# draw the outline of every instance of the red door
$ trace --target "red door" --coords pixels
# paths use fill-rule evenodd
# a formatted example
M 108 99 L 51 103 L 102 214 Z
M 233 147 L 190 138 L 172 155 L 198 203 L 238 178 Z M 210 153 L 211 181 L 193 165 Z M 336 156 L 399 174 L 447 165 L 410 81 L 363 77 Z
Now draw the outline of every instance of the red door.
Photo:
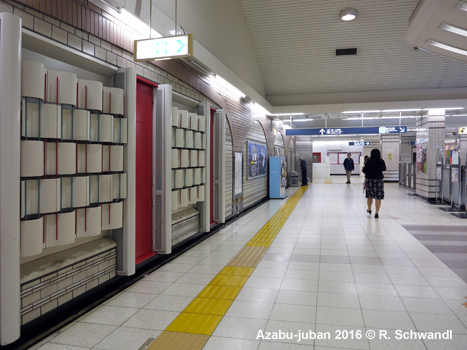
M 137 264 L 156 254 L 152 248 L 152 203 L 153 151 L 153 93 L 154 85 L 138 77 L 137 85 L 136 108 L 136 201 L 135 226 L 136 230 L 135 245 L 135 255 Z

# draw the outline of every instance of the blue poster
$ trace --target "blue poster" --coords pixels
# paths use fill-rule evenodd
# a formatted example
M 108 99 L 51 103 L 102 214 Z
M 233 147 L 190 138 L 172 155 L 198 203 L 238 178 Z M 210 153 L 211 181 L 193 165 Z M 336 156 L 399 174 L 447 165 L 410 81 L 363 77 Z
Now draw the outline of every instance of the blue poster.
M 266 145 L 259 144 L 252 142 L 248 141 L 248 179 L 264 176 L 267 174 L 267 158 Z

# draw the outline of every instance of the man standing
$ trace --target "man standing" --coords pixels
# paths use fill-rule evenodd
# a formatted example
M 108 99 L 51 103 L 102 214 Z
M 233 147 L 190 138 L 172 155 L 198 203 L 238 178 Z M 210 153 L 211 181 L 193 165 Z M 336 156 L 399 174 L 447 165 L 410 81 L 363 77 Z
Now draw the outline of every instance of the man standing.
M 306 162 L 303 158 L 299 158 L 301 170 L 302 178 L 302 186 L 307 186 L 308 184 L 307 173 L 307 169 Z
M 348 184 L 352 183 L 350 181 L 351 174 L 354 169 L 354 162 L 352 158 L 351 157 L 351 153 L 347 153 L 347 158 L 344 160 L 343 165 L 345 169 L 347 178 L 347 184 Z

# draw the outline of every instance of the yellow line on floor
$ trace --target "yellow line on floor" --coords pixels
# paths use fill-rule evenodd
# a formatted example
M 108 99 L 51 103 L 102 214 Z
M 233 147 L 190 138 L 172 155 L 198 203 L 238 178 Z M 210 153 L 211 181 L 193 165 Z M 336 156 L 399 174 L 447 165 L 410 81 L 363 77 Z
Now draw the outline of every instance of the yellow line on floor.
M 202 349 L 209 338 L 253 272 L 255 268 L 286 222 L 308 187 L 301 186 L 285 203 L 223 269 L 175 319 L 146 350 L 162 349 L 170 344 L 172 350 L 191 350 Z M 183 333 L 183 338 L 178 339 Z M 197 342 L 192 342 L 195 338 Z

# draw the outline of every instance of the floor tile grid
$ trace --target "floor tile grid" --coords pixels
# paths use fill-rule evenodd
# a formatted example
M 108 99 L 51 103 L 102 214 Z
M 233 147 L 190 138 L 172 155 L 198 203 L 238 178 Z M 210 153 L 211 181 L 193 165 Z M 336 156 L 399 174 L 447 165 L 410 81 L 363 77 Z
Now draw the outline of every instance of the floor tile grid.
M 385 230 L 386 232 L 384 233 L 388 234 L 392 241 L 392 237 L 390 233 L 390 232 Z M 462 326 L 460 332 L 461 334 L 466 331 L 464 330 Z M 411 260 L 408 256 L 404 254 L 406 259 Z M 410 315 L 409 311 L 406 309 L 405 308 L 405 312 Z M 403 230 L 406 235 L 407 231 L 405 230 Z M 395 243 L 395 244 L 399 245 L 400 244 L 399 242 Z M 397 293 L 399 294 L 399 297 L 401 297 L 401 293 Z M 375 244 L 374 246 L 372 242 L 373 248 L 375 248 Z M 362 314 L 364 309 L 362 306 Z M 417 329 L 415 326 L 412 328 Z M 394 228 L 394 224 L 393 226 L 390 228 Z M 402 246 L 404 243 L 405 242 L 402 242 Z M 386 265 L 382 265 L 385 266 L 386 268 Z M 412 323 L 416 324 L 415 322 Z M 383 231 L 380 232 L 383 233 Z M 400 234 L 399 237 L 400 239 Z M 360 299 L 359 301 L 361 302 Z M 381 220 L 380 222 L 382 222 Z M 355 274 L 355 271 L 354 272 Z M 439 298 L 439 295 L 438 296 Z M 365 321 L 365 318 L 364 319 Z
M 102 332 L 95 332 L 97 337 L 90 337 L 93 339 L 98 339 L 99 344 L 95 345 L 92 349 L 104 349 L 117 347 L 126 350 L 138 343 L 139 339 L 146 339 L 157 336 L 161 332 L 150 329 L 125 328 L 127 322 L 119 327 L 113 326 L 111 329 L 107 324 L 91 323 L 94 322 L 110 322 L 107 320 L 98 320 L 94 315 L 89 318 L 91 314 L 98 313 L 106 304 L 118 306 L 118 311 L 123 307 L 137 308 L 143 311 L 159 293 L 182 277 L 187 273 L 162 272 L 162 268 L 152 274 L 167 274 L 161 279 L 156 279 L 158 283 L 149 285 L 152 288 L 156 288 L 157 294 L 143 294 L 147 293 L 145 289 L 132 292 L 124 291 L 103 304 L 99 306 L 40 342 L 32 346 L 29 350 L 68 347 L 72 348 L 75 345 L 83 346 L 82 337 L 89 331 L 103 328 L 107 328 Z M 220 232 L 232 230 L 237 232 L 247 226 L 254 226 L 258 226 L 258 222 L 265 221 L 270 218 L 272 212 L 276 212 L 280 207 L 284 205 L 285 201 L 270 201 L 255 209 L 219 232 L 215 237 L 226 234 Z M 107 340 L 111 338 L 119 339 L 123 333 L 118 331 L 121 329 L 133 330 L 133 332 L 124 336 L 127 339 L 132 339 L 135 341 L 131 344 L 123 342 L 113 343 Z M 200 251 L 206 246 L 205 242 L 213 238 L 213 236 L 189 251 Z M 146 284 L 151 278 L 151 274 L 129 289 L 135 288 L 137 284 Z M 293 188 L 287 190 L 290 196 L 297 190 Z M 250 237 L 257 233 L 257 229 L 251 232 Z M 209 247 L 209 253 L 218 248 Z M 184 264 L 178 264 L 187 266 L 194 269 L 192 265 Z M 235 235 L 231 232 L 227 235 L 231 237 Z M 131 295 L 131 297 L 122 298 L 120 297 Z M 174 265 L 178 263 L 173 262 L 168 264 Z M 88 345 L 94 345 L 91 340 Z M 203 270 L 210 266 L 206 265 Z M 134 338 L 138 335 L 138 340 Z M 164 283 L 167 281 L 171 283 Z M 140 333 L 143 332 L 148 335 Z
M 228 264 L 208 285 L 182 312 L 166 329 L 162 334 L 165 342 L 172 337 L 176 338 L 178 333 L 210 336 L 213 332 L 246 282 L 256 266 L 245 267 L 233 266 Z M 300 188 L 258 232 L 248 243 L 242 250 L 250 248 L 268 248 L 284 224 L 306 190 L 306 188 Z M 148 348 L 148 350 L 160 348 L 162 345 L 160 335 Z M 262 249 L 257 252 L 260 261 L 265 251 Z M 231 261 L 236 261 L 236 265 L 244 265 L 234 257 Z M 188 349 L 194 349 L 192 344 Z M 236 255 L 242 255 L 241 251 Z
M 364 242 L 364 245 L 369 245 L 377 251 L 387 252 L 387 250 L 392 251 L 393 249 L 402 250 L 397 243 L 399 238 L 406 239 L 403 235 L 404 231 L 399 231 L 400 229 L 399 220 L 404 221 L 412 220 L 416 224 L 423 223 L 426 217 L 426 214 L 418 215 L 417 202 L 406 206 L 405 202 L 412 202 L 413 198 L 406 195 L 404 189 L 389 185 L 388 187 L 387 200 L 383 202 L 383 212 L 387 213 L 384 218 L 378 220 L 361 213 L 362 209 L 365 210 L 366 205 L 365 200 L 360 191 L 360 188 L 356 188 L 356 186 L 350 185 L 345 186 L 341 185 L 328 186 L 330 191 L 326 191 L 326 195 L 319 195 L 322 190 L 314 191 L 316 196 L 312 201 L 307 199 L 308 195 L 311 191 L 307 190 L 307 196 L 302 197 L 302 201 L 307 203 L 308 209 L 313 208 L 314 215 L 309 215 L 309 218 L 321 218 L 318 230 L 320 235 L 319 242 L 320 249 L 328 250 L 326 244 L 334 242 L 338 245 L 341 243 L 332 240 L 329 242 L 325 242 L 325 238 L 329 238 L 329 233 L 336 231 L 340 234 L 342 233 L 347 245 L 347 252 L 350 257 L 355 247 L 355 243 L 361 241 L 362 236 L 369 237 L 371 238 Z M 421 271 L 429 269 L 431 267 L 420 266 L 414 267 L 410 267 L 387 265 L 383 265 L 381 261 L 378 257 L 378 265 L 367 264 L 372 261 L 364 261 L 365 264 L 355 264 L 352 260 L 350 264 L 320 262 L 318 261 L 320 276 L 321 277 L 325 276 L 320 272 L 329 269 L 335 269 L 341 266 L 351 266 L 351 270 L 356 280 L 359 273 L 383 273 L 391 277 L 394 275 L 402 275 L 394 272 L 402 272 L 404 273 L 419 269 Z M 391 296 L 394 293 L 388 288 L 391 284 L 382 284 L 360 283 L 360 286 L 370 286 L 371 293 L 375 294 L 374 290 L 379 294 L 382 290 L 381 286 L 390 292 Z M 212 344 L 221 344 L 220 341 L 231 342 L 234 340 L 233 338 L 227 338 L 211 337 L 205 348 L 210 349 L 224 348 L 222 345 L 221 347 L 209 346 Z M 297 207 L 291 216 L 289 221 L 283 229 L 283 232 L 293 232 L 295 231 L 290 229 L 289 222 L 302 215 L 303 210 L 299 207 Z M 378 313 L 382 315 L 385 310 L 367 310 L 364 307 L 362 313 L 366 313 L 364 320 L 374 318 Z M 249 346 L 248 349 L 257 349 L 258 345 L 258 341 L 243 340 L 235 339 L 236 340 L 235 344 L 242 342 L 242 345 Z M 336 299 L 335 296 L 339 294 L 320 293 L 320 296 L 326 296 L 326 298 L 321 298 L 321 301 L 326 301 L 328 296 L 332 296 L 330 302 L 325 303 L 325 306 L 335 306 Z M 352 196 L 351 201 L 347 200 L 343 205 L 342 200 L 342 193 L 347 190 L 350 190 Z M 260 349 L 273 349 L 276 344 L 262 340 Z M 333 220 L 329 220 L 332 215 L 331 209 L 335 211 L 338 207 L 339 215 L 339 221 L 338 225 Z M 352 215 L 353 215 L 359 219 L 349 220 L 353 223 L 348 227 L 344 226 L 348 221 L 349 215 L 345 210 L 351 208 Z M 400 219 L 394 216 L 393 212 L 394 208 L 398 208 L 400 207 L 405 208 L 403 215 L 399 215 Z M 279 234 L 275 239 L 278 241 L 290 242 L 290 237 Z M 429 349 L 447 348 L 446 347 L 426 342 L 428 350 Z M 317 232 L 316 228 L 310 228 L 304 225 L 300 232 Z M 410 307 L 414 307 L 414 305 L 407 306 L 404 302 L 408 299 L 418 300 L 418 298 L 412 298 L 402 297 L 400 298 L 404 303 L 404 305 L 408 311 Z M 248 216 L 248 222 L 246 220 L 242 223 L 242 227 L 248 228 L 248 224 L 253 218 Z M 380 344 L 370 341 L 372 349 L 379 349 Z M 455 302 L 454 296 L 446 299 L 449 305 Z M 410 241 L 405 240 L 400 245 L 405 248 L 404 245 L 413 245 Z M 439 312 L 443 311 L 442 304 L 440 304 L 434 312 Z M 453 293 L 448 286 L 442 290 L 446 293 Z M 323 343 L 318 343 L 316 349 L 323 349 L 326 347 L 322 347 Z M 424 319 L 431 318 L 431 314 L 422 315 Z M 294 248 L 299 246 L 301 237 L 296 242 Z M 430 206 L 426 210 L 427 205 L 424 203 L 425 209 L 423 210 L 430 212 Z M 209 251 L 214 251 L 218 247 L 214 247 L 209 248 Z M 393 286 L 401 281 L 391 281 Z M 323 225 L 327 221 L 331 221 L 331 225 Z M 464 298 L 463 294 L 459 294 L 456 298 Z M 333 196 L 332 203 L 326 200 Z M 399 293 L 394 290 L 395 296 L 399 296 Z M 327 309 L 328 313 L 332 315 L 332 310 Z M 153 332 L 152 337 L 156 336 L 158 332 Z M 433 303 L 434 299 L 430 299 L 431 305 L 435 305 Z M 459 345 L 456 349 L 463 349 L 463 347 Z M 340 226 L 337 231 L 334 227 L 339 225 Z M 407 344 L 407 348 L 414 345 L 412 344 Z M 403 249 L 404 252 L 411 251 L 408 249 Z M 274 205 L 281 202 L 273 201 Z M 325 213 L 324 209 L 329 210 L 329 213 Z M 422 304 L 429 299 L 423 299 Z M 98 346 L 96 348 L 109 348 L 102 346 L 102 347 Z M 436 211 L 433 216 L 439 215 Z M 418 203 L 423 202 L 418 198 Z M 352 250 L 350 247 L 350 241 L 352 244 Z M 292 261 L 289 265 L 295 265 Z M 462 316 L 463 312 L 457 312 Z M 222 236 L 227 235 L 227 233 L 223 233 Z M 300 215 L 293 215 L 300 212 Z M 360 296 L 360 289 L 357 290 Z M 311 190 L 312 188 L 317 186 L 310 186 Z M 403 203 L 399 203 L 399 198 Z M 392 193 L 393 189 L 397 192 Z M 341 303 L 339 298 L 337 302 Z M 226 240 L 222 239 L 222 241 L 227 242 Z M 136 328 L 133 332 L 138 331 Z M 453 340 L 457 341 L 458 337 Z M 356 226 L 360 223 L 360 227 Z M 361 302 L 359 298 L 357 302 Z M 347 305 L 343 305 L 345 309 Z M 327 346 L 331 344 L 323 344 Z M 260 211 L 265 213 L 265 210 Z M 229 234 L 229 237 L 234 237 Z M 274 323 L 274 320 L 269 321 Z M 348 348 L 344 346 L 341 348 Z M 317 294 L 313 297 L 316 298 Z M 118 332 L 117 329 L 114 333 Z M 357 288 L 359 283 L 357 282 Z M 390 347 L 384 347 L 385 349 Z
M 389 232 L 384 232 L 387 234 Z M 391 240 L 392 240 L 392 239 L 391 238 Z M 363 316 L 363 315 L 362 314 L 362 316 Z

